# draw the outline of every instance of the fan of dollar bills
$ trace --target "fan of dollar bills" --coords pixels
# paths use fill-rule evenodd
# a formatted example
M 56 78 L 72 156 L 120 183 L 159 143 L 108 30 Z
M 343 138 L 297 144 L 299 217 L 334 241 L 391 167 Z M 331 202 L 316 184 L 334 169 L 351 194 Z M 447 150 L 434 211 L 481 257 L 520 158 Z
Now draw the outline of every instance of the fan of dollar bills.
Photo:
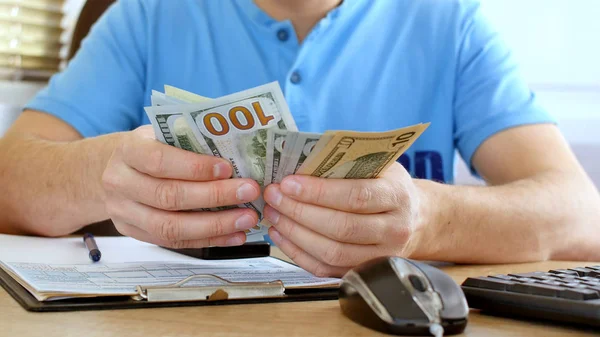
M 419 124 L 400 129 L 384 132 L 327 131 L 323 134 L 298 131 L 278 83 L 274 82 L 215 99 L 206 98 L 171 86 L 165 86 L 165 93 L 153 91 L 151 99 L 152 107 L 145 108 L 158 140 L 166 144 L 197 153 L 221 157 L 231 161 L 233 168 L 233 176 L 254 179 L 263 188 L 272 183 L 279 183 L 286 175 L 301 174 L 327 178 L 349 178 L 353 179 L 376 178 L 390 165 L 401 156 L 424 131 L 430 124 Z M 268 225 L 263 221 L 247 232 L 249 240 L 262 239 Z M 261 198 L 253 202 L 230 207 L 247 207 L 255 210 L 261 220 L 265 201 Z M 214 211 L 228 208 L 204 209 Z

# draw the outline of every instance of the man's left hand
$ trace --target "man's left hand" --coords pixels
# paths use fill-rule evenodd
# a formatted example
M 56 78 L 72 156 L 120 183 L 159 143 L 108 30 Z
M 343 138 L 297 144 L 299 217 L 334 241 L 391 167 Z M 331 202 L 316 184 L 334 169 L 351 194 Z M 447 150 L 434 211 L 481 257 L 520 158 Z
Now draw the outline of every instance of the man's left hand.
M 341 276 L 349 269 L 361 263 L 376 257 L 392 255 L 399 256 L 409 256 L 415 246 L 415 237 L 425 222 L 420 214 L 421 194 L 408 173 L 401 164 L 395 163 L 378 179 L 328 179 L 296 175 L 286 177 L 281 184 L 271 184 L 266 188 L 264 196 L 267 204 L 263 215 L 274 225 L 269 231 L 271 238 L 280 249 L 301 267 L 317 276 Z

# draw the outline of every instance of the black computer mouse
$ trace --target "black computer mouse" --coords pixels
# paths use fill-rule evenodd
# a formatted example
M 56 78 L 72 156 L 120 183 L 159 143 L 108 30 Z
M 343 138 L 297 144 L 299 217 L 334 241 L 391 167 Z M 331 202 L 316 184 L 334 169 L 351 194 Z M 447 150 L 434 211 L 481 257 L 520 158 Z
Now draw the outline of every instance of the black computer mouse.
M 360 324 L 385 333 L 400 335 L 429 335 L 440 336 L 444 334 L 457 334 L 463 332 L 466 326 L 469 309 L 464 295 L 461 289 L 447 274 L 436 268 L 426 264 L 398 257 L 382 257 L 364 263 L 347 272 L 342 279 L 339 299 L 342 312 L 351 319 Z

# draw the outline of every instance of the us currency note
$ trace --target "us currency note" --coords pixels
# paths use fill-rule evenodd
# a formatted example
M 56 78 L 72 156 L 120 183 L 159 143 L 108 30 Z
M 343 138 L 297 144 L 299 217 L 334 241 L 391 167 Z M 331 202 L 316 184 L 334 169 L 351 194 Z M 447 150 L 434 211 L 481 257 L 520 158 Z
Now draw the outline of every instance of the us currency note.
M 281 159 L 279 165 L 276 169 L 277 173 L 274 178 L 273 183 L 280 183 L 284 177 L 284 173 L 289 163 L 289 160 L 292 154 L 292 151 L 295 145 L 296 141 L 298 137 L 298 132 L 288 132 L 285 137 L 283 141 L 283 151 L 281 154 Z
M 151 95 L 151 105 L 154 106 L 170 105 L 183 104 L 187 102 L 177 99 L 173 97 L 170 97 L 163 93 L 155 90 L 152 90 Z
M 304 160 L 296 169 L 297 170 L 293 173 L 297 173 L 304 162 L 309 162 L 328 145 L 330 140 L 334 137 L 337 131 L 327 131 L 323 134 L 322 134 L 317 143 L 313 148 L 308 156 Z
M 206 144 L 201 144 L 195 137 L 191 128 L 181 113 L 169 115 L 162 115 L 167 118 L 167 123 L 170 133 L 175 136 L 175 146 L 190 151 L 201 154 L 209 154 L 210 150 Z M 151 96 L 152 106 L 177 105 L 209 101 L 211 99 L 177 88 L 171 86 L 165 85 L 165 93 L 163 93 L 153 90 Z
M 203 147 L 195 138 L 189 126 L 181 113 L 173 113 L 157 115 L 151 110 L 145 109 L 153 126 L 157 139 L 163 143 L 197 153 L 202 154 L 207 154 L 207 147 Z M 151 103 L 154 107 L 159 106 L 185 104 L 186 102 L 176 98 L 167 96 L 163 93 L 153 90 L 151 97 Z
M 154 129 L 156 138 L 163 143 L 200 154 L 210 154 L 210 149 L 207 144 L 201 142 L 201 140 L 196 139 L 191 128 L 183 116 L 181 112 L 163 113 L 157 113 L 157 111 L 152 108 L 146 108 L 146 111 Z M 153 100 L 158 104 L 156 107 L 162 106 L 160 102 L 163 102 L 159 99 Z
M 153 126 L 156 138 L 163 143 L 199 154 L 209 154 L 210 150 L 206 144 L 200 144 L 194 135 L 191 129 L 184 118 L 181 113 L 174 113 L 156 114 L 154 110 L 147 108 L 145 109 Z M 161 106 L 162 104 L 169 105 L 173 104 L 159 95 L 153 96 L 152 104 L 156 106 Z M 218 209 L 202 208 L 197 211 L 214 211 Z
M 269 185 L 275 181 L 278 171 L 278 169 L 282 163 L 282 155 L 284 151 L 285 141 L 286 136 L 291 131 L 272 128 L 267 131 L 267 147 L 266 145 L 267 153 L 265 167 L 265 173 L 264 182 L 265 186 Z
M 277 82 L 276 82 L 208 101 L 199 103 L 170 106 L 151 107 L 151 113 L 156 116 L 172 113 L 181 113 L 201 146 L 206 145 L 210 154 L 227 159 L 232 163 L 235 177 L 242 177 L 254 179 L 264 187 L 265 170 L 267 151 L 267 130 L 273 128 L 297 130 L 297 128 Z M 251 208 L 256 210 L 261 220 L 264 203 L 262 197 L 257 201 L 250 203 Z
M 366 132 L 338 131 L 321 151 L 313 156 L 310 161 L 306 160 L 296 173 L 327 178 L 367 179 L 377 177 L 404 153 L 425 130 L 430 124 L 426 123 L 390 131 L 370 133 Z
M 211 149 L 202 137 L 197 139 L 187 120 L 181 112 L 168 112 L 162 113 L 156 109 L 146 108 L 146 111 L 154 127 L 156 136 L 158 140 L 166 144 L 170 145 L 200 154 L 207 154 L 212 155 Z M 170 86 L 165 86 L 166 94 L 155 91 L 152 92 L 151 100 L 154 107 L 163 106 L 175 106 L 192 103 L 197 103 L 209 101 L 210 99 L 181 89 Z M 260 233 L 261 239 L 264 232 L 259 224 L 255 227 L 246 231 L 248 241 L 256 240 Z M 260 214 L 253 204 L 248 203 L 243 205 L 218 207 L 211 209 L 203 208 L 198 211 L 217 211 L 230 209 L 240 207 L 245 207 L 254 209 Z
M 201 154 L 209 154 L 209 149 L 205 144 L 201 144 L 195 137 L 191 129 L 186 120 L 181 113 L 174 113 L 161 116 L 167 119 L 168 130 L 161 130 L 164 138 L 164 132 L 168 132 L 170 135 L 175 136 L 175 146 L 186 150 Z M 155 90 L 152 91 L 151 102 L 153 106 L 178 105 L 189 103 L 209 101 L 211 99 L 171 86 L 165 85 L 165 89 L 166 93 L 162 93 Z M 156 129 L 155 127 L 155 133 L 160 136 Z
M 194 103 L 198 103 L 208 101 L 212 99 L 204 96 L 203 96 L 178 88 L 169 85 L 165 85 L 164 88 L 165 92 L 164 95 L 170 98 L 178 100 L 183 102 Z
M 273 83 L 213 100 L 178 88 L 165 86 L 165 93 L 152 92 L 152 108 L 146 108 L 153 125 L 157 138 L 164 143 L 197 153 L 214 155 L 228 159 L 234 168 L 234 177 L 246 177 L 256 180 L 263 188 L 271 183 L 279 183 L 288 174 L 306 174 L 328 178 L 376 178 L 416 140 L 429 124 L 422 124 L 382 133 L 369 133 L 345 131 L 327 131 L 324 135 L 298 132 L 278 84 Z M 242 205 L 215 208 L 214 211 L 238 207 L 254 208 L 261 220 L 264 203 L 262 199 Z M 269 224 L 264 219 L 258 226 L 246 232 L 248 240 L 260 239 Z
M 181 112 L 166 113 L 160 113 L 157 109 L 147 108 L 145 109 L 153 125 L 157 139 L 165 144 L 173 146 L 199 154 L 212 155 L 211 149 L 202 137 L 197 139 L 190 125 Z M 260 219 L 262 216 L 262 207 L 260 212 L 253 204 L 247 203 L 246 204 L 234 206 L 225 206 L 213 208 L 200 208 L 195 211 L 218 211 L 241 207 L 254 209 L 259 215 Z M 261 236 L 266 233 L 258 223 L 256 226 L 246 231 L 247 240 L 250 240 L 250 236 Z M 173 107 L 177 107 L 177 105 L 166 105 Z M 257 240 L 255 237 L 253 240 Z
M 322 135 L 318 133 L 312 133 L 300 132 L 296 134 L 296 136 L 293 145 L 289 152 L 289 156 L 285 159 L 286 161 L 281 175 L 281 179 L 296 172 L 300 166 L 304 163 L 306 159 L 311 153 L 318 142 Z

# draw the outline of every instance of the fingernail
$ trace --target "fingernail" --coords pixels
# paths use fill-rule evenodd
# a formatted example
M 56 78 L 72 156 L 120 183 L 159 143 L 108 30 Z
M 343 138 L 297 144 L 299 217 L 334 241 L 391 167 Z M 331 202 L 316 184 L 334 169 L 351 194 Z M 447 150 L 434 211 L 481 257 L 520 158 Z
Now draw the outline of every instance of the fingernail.
M 272 228 L 269 234 L 270 237 L 272 241 L 278 245 L 282 242 L 282 238 L 280 234 L 276 229 Z
M 281 203 L 283 197 L 280 190 L 276 187 L 271 187 L 265 194 L 265 200 L 270 204 L 275 206 L 279 206 Z
M 235 228 L 238 230 L 245 230 L 249 229 L 253 227 L 257 224 L 257 222 L 252 216 L 245 214 L 246 215 L 242 215 L 240 218 L 239 217 L 235 223 Z
M 287 179 L 284 179 L 281 184 L 281 188 L 282 192 L 288 195 L 297 196 L 299 196 L 301 192 L 302 187 L 300 183 L 298 183 L 295 179 L 291 178 Z
M 214 165 L 213 168 L 213 174 L 214 178 L 226 178 L 224 175 L 228 168 L 228 164 L 223 162 L 221 162 L 219 163 Z
M 266 218 L 272 225 L 276 225 L 277 224 L 280 217 L 280 213 L 272 208 L 272 207 L 267 208 L 269 209 L 265 208 L 264 214 Z
M 238 200 L 243 202 L 252 201 L 255 197 L 257 193 L 257 191 L 254 186 L 248 183 L 245 183 L 239 187 L 236 193 Z
M 229 246 L 238 246 L 242 244 L 244 240 L 237 236 L 230 238 L 226 240 L 226 245 Z

